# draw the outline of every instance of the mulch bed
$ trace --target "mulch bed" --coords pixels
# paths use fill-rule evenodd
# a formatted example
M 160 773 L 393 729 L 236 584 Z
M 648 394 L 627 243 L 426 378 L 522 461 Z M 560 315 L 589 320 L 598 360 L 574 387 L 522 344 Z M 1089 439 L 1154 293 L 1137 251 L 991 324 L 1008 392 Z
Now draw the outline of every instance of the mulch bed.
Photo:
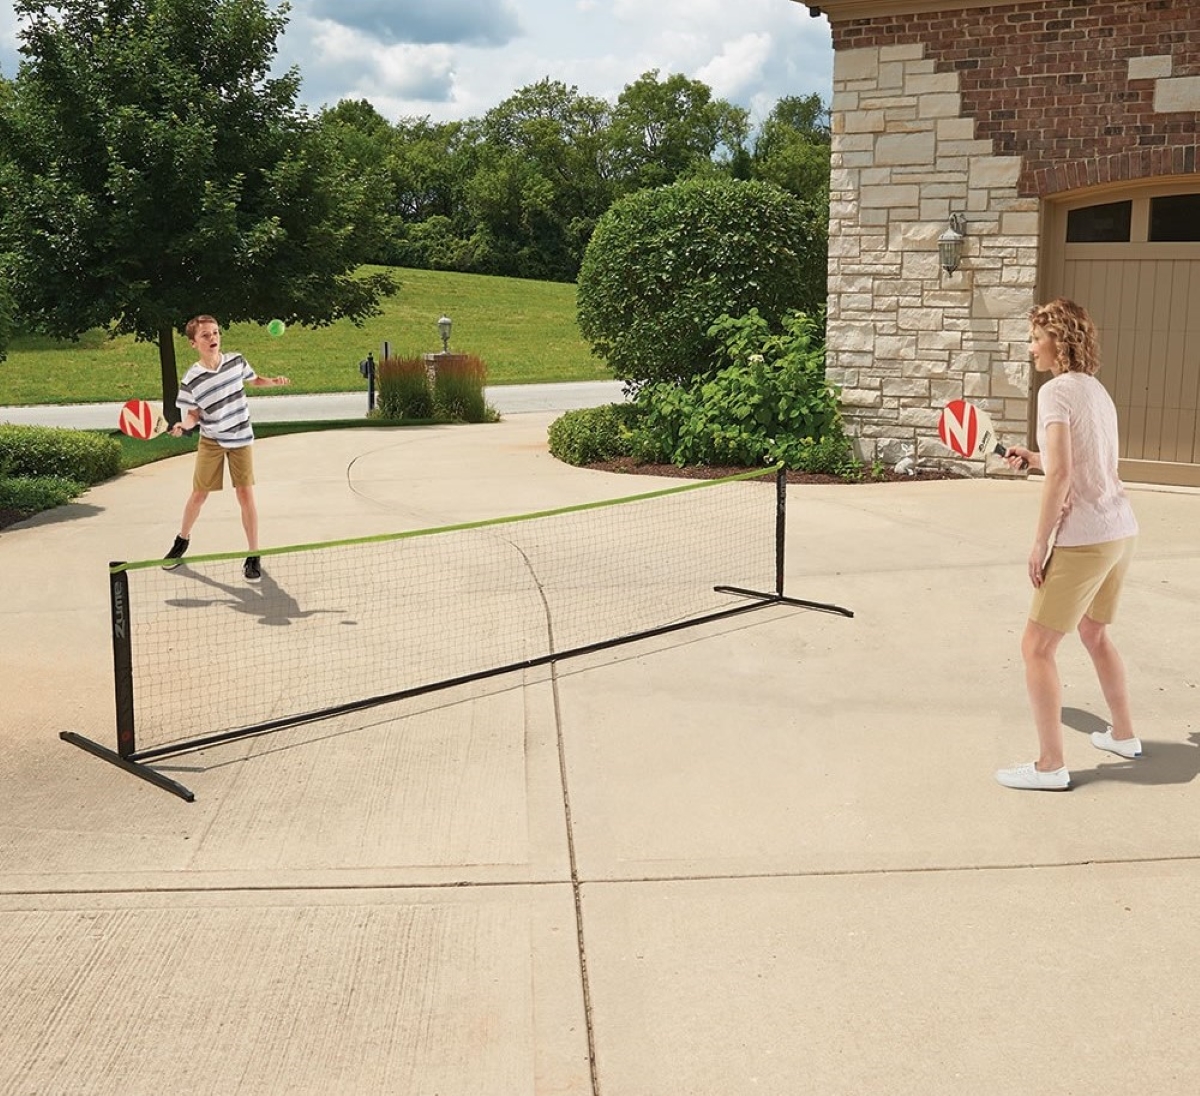
M 0 508 L 0 530 L 19 521 L 23 520 L 30 515 L 23 512 L 9 509 Z
M 588 469 L 624 474 L 649 475 L 694 479 L 713 479 L 736 475 L 747 472 L 748 468 L 740 467 L 688 466 L 680 467 L 669 464 L 638 464 L 631 458 L 619 458 L 611 461 L 597 462 L 587 465 Z M 841 484 L 937 481 L 958 478 L 954 473 L 934 470 L 920 471 L 911 476 L 894 472 L 891 468 L 886 468 L 878 479 L 866 478 L 860 481 L 849 481 L 830 474 L 789 471 L 785 474 L 788 484 Z

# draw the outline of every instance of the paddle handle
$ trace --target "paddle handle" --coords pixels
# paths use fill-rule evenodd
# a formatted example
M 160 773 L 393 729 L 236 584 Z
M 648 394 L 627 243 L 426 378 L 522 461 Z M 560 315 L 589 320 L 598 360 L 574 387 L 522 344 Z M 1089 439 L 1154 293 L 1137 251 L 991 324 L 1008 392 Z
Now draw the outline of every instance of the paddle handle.
M 1007 457 L 1007 448 L 999 442 L 995 442 L 993 448 L 994 453 L 999 456 L 1003 457 Z M 1019 467 L 1023 470 L 1028 467 L 1028 462 L 1023 457 Z

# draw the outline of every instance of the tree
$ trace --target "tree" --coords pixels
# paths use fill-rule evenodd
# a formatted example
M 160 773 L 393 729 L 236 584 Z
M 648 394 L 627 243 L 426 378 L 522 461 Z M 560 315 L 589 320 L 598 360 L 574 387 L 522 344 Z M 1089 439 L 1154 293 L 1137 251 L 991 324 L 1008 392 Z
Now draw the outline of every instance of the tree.
M 4 195 L 0 235 L 9 284 L 22 323 L 54 337 L 71 338 L 97 326 L 159 345 L 165 411 L 176 419 L 177 374 L 173 335 L 193 313 L 210 312 L 226 322 L 281 320 L 313 326 L 376 314 L 380 298 L 396 290 L 389 275 L 356 273 L 385 231 L 382 193 L 372 178 L 342 166 L 332 134 L 296 107 L 299 79 L 295 69 L 276 79 L 268 76 L 288 7 L 271 12 L 263 0 L 60 0 L 53 6 L 34 0 L 17 0 L 22 60 L 10 104 L 0 117 L 0 169 Z
M 586 253 L 578 282 L 578 315 L 580 330 L 596 355 L 605 359 L 618 378 L 638 384 L 659 380 L 680 381 L 714 369 L 719 346 L 708 330 L 723 315 L 744 315 L 756 308 L 772 331 L 780 331 L 784 315 L 792 308 L 816 316 L 825 300 L 826 238 L 823 207 L 802 202 L 779 188 L 763 182 L 705 178 L 639 192 L 618 200 L 599 222 Z
M 612 189 L 607 177 L 605 133 L 610 109 L 603 100 L 580 95 L 576 88 L 547 79 L 517 91 L 470 128 L 476 139 L 474 168 L 466 193 L 471 219 L 480 235 L 486 239 L 494 264 L 491 272 L 560 280 L 574 280 L 594 224 L 612 201 Z
M 470 161 L 470 150 L 462 147 L 461 133 L 464 126 L 460 122 L 433 123 L 427 118 L 401 120 L 393 130 L 393 141 L 386 165 L 393 189 L 393 212 L 407 223 L 415 223 L 435 216 L 452 217 L 461 206 L 463 199 L 462 165 Z
M 668 184 L 711 167 L 715 153 L 723 145 L 735 157 L 748 132 L 747 112 L 722 100 L 713 100 L 710 88 L 702 82 L 676 74 L 660 81 L 658 70 L 651 70 L 624 88 L 613 111 L 609 135 L 614 171 L 624 192 Z
M 785 97 L 779 100 L 760 128 L 754 147 L 752 177 L 772 183 L 802 198 L 828 201 L 831 145 L 828 109 L 817 94 L 804 97 Z

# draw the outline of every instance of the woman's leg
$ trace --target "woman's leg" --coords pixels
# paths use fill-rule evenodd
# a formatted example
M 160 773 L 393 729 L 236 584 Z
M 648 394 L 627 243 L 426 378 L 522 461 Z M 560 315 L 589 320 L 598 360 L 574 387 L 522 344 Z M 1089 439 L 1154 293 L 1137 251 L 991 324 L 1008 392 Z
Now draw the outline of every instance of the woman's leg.
M 1057 648 L 1063 637 L 1062 633 L 1046 627 L 1033 620 L 1028 620 L 1022 640 L 1022 653 L 1025 665 L 1027 690 L 1039 742 L 1039 757 L 1035 766 L 1040 772 L 1053 771 L 1064 767 L 1063 736 L 1061 723 L 1062 691 L 1056 661 Z
M 1107 625 L 1084 615 L 1079 626 L 1080 637 L 1093 663 L 1101 689 L 1110 712 L 1112 728 L 1112 739 L 1117 741 L 1135 738 L 1130 710 L 1124 663 L 1108 634 Z

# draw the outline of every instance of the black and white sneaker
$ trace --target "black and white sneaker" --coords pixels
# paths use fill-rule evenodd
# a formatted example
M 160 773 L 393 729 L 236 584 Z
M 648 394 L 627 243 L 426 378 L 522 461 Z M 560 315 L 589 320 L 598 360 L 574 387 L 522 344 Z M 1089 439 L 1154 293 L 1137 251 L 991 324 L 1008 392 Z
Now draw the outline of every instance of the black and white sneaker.
M 174 569 L 180 566 L 182 562 L 182 558 L 188 549 L 190 541 L 187 539 L 177 535 L 171 548 L 164 558 L 175 562 L 167 564 L 163 569 Z
M 250 556 L 246 558 L 243 569 L 244 577 L 250 581 L 257 581 L 261 579 L 260 556 Z

